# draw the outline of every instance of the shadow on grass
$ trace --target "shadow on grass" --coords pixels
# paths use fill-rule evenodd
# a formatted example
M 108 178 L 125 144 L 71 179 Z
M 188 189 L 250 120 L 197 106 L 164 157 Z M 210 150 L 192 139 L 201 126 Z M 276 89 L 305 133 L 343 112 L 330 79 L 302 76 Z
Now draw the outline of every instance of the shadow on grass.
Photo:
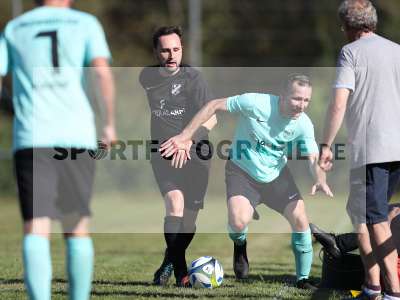
M 10 285 L 15 284 L 24 284 L 24 280 L 22 279 L 6 279 L 0 278 L 0 284 Z
M 243 280 L 237 280 L 236 281 L 241 283 L 244 284 L 253 284 L 257 282 L 274 283 L 286 283 L 294 286 L 296 282 L 296 276 L 290 274 L 274 275 L 269 275 L 258 273 L 260 274 L 249 274 L 248 278 Z M 223 276 L 227 279 L 230 279 L 235 280 L 235 277 L 234 275 L 227 275 Z
M 202 290 L 195 290 L 185 289 L 184 292 L 182 288 L 176 288 L 176 292 L 150 291 L 143 292 L 135 291 L 92 291 L 91 294 L 93 296 L 103 296 L 101 297 L 110 296 L 118 296 L 141 297 L 145 297 L 147 298 L 151 297 L 156 298 L 191 298 L 195 299 L 200 298 L 208 298 L 221 299 L 226 298 L 231 299 L 237 294 L 233 293 L 229 293 L 225 295 L 217 294 L 214 295 L 209 293 L 205 294 L 200 292 Z M 260 299 L 260 295 L 259 294 L 255 295 L 246 295 L 245 298 L 248 299 Z M 58 295 L 67 296 L 68 294 L 64 291 L 57 291 L 52 293 Z M 276 299 L 269 297 L 265 299 Z
M 297 282 L 296 276 L 289 274 L 274 275 L 258 274 L 250 274 L 247 279 L 243 280 L 236 280 L 239 284 L 250 285 L 258 282 L 263 282 L 267 284 L 285 284 L 288 286 L 295 288 L 296 286 L 296 280 Z M 311 296 L 310 300 L 325 300 L 329 298 L 334 295 L 342 295 L 343 297 L 348 296 L 346 291 L 323 288 L 318 288 L 318 290 L 314 291 Z M 318 285 L 320 278 L 310 277 L 311 281 Z M 235 275 L 225 275 L 225 278 L 235 280 Z
M 99 280 L 95 280 L 91 283 L 94 285 L 105 285 L 126 286 L 152 286 L 154 285 L 150 282 L 142 281 L 119 281 Z M 0 278 L 0 284 L 8 285 L 17 284 L 24 284 L 24 280 L 22 279 L 4 279 Z M 51 281 L 54 283 L 68 284 L 68 281 L 64 279 L 60 278 L 56 278 Z
M 310 299 L 313 300 L 324 300 L 328 299 L 332 296 L 335 295 L 342 294 L 342 296 L 341 298 L 346 296 L 344 291 L 333 290 L 331 289 L 321 288 L 319 289 L 313 293 Z
M 95 280 L 93 283 L 93 291 L 91 292 L 92 296 L 118 296 L 141 297 L 168 298 L 180 298 L 182 297 L 195 299 L 207 297 L 208 298 L 231 298 L 237 296 L 236 291 L 229 292 L 229 289 L 224 296 L 219 293 L 214 295 L 209 293 L 204 294 L 198 290 L 185 289 L 169 286 L 165 288 L 154 286 L 151 282 L 143 281 L 121 281 Z M 236 282 L 244 285 L 257 283 L 258 282 L 263 282 L 267 284 L 285 284 L 294 288 L 296 281 L 296 277 L 288 274 L 276 275 L 251 274 L 247 280 L 237 280 Z M 322 288 L 314 292 L 311 296 L 310 300 L 325 300 L 334 295 L 341 295 L 344 297 L 347 295 L 345 291 L 341 291 Z M 138 291 L 132 290 L 128 291 L 124 290 L 114 291 L 98 291 L 95 289 L 105 285 L 109 285 L 117 287 L 144 287 L 149 289 L 145 291 Z M 0 284 L 10 285 L 17 284 L 24 284 L 23 279 L 6 279 L 0 278 Z M 246 294 L 244 298 L 251 299 L 260 298 L 260 294 Z M 61 278 L 55 278 L 52 282 L 64 284 L 68 284 L 66 280 Z M 66 296 L 68 295 L 66 291 L 60 290 L 62 291 L 53 291 L 54 294 Z M 234 288 L 235 284 L 224 284 L 224 288 Z M 225 278 L 235 280 L 234 275 L 226 275 Z M 316 281 L 316 278 L 310 278 L 315 281 Z M 270 296 L 264 295 L 267 299 Z
M 104 280 L 93 280 L 92 283 L 93 286 L 98 285 L 103 285 L 122 286 L 141 286 L 145 287 L 154 286 L 151 282 L 147 281 L 122 281 Z M 53 282 L 59 283 L 68 284 L 68 281 L 64 279 L 58 278 L 54 279 L 53 278 Z

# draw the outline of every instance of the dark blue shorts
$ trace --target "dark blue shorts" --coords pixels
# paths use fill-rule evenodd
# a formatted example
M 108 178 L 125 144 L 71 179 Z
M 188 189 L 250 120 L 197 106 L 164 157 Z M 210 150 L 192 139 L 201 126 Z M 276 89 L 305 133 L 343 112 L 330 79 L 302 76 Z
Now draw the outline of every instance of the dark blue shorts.
M 347 210 L 351 219 L 354 224 L 360 224 L 364 223 L 369 224 L 377 224 L 388 220 L 389 202 L 397 187 L 400 183 L 400 161 L 395 162 L 389 162 L 385 163 L 369 164 L 364 167 L 351 170 L 350 177 L 350 193 L 347 206 Z

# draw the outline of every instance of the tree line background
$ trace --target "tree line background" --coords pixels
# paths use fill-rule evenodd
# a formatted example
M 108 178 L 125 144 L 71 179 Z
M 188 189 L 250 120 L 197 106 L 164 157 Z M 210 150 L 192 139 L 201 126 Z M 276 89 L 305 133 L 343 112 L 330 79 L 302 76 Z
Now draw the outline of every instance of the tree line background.
M 337 55 L 340 49 L 346 42 L 337 17 L 337 8 L 341 0 L 202 0 L 202 67 L 334 67 Z M 154 63 L 151 40 L 152 30 L 161 25 L 180 25 L 186 33 L 184 37 L 185 57 L 188 57 L 190 38 L 188 34 L 188 1 L 184 0 L 78 0 L 74 3 L 76 8 L 96 15 L 103 25 L 112 53 L 114 67 L 141 67 Z M 11 141 L 12 114 L 10 78 L 6 78 L 0 105 L 0 195 L 15 193 L 12 165 L 9 156 Z M 379 21 L 378 33 L 399 43 L 400 39 L 400 1 L 396 0 L 373 1 L 378 10 Z M 129 110 L 131 120 L 143 120 L 142 114 L 146 107 L 145 100 L 132 101 L 132 95 L 128 92 L 119 93 L 117 111 L 121 116 Z M 5 25 L 11 18 L 11 1 L 1 0 L 0 5 L 0 31 Z M 322 106 L 316 109 L 314 124 L 322 124 L 324 116 L 322 112 L 327 108 Z M 123 90 L 130 81 L 117 75 L 117 85 Z M 24 11 L 33 8 L 33 1 L 23 0 Z M 134 179 L 120 177 L 128 187 Z M 127 174 L 138 167 L 132 166 L 126 170 Z M 143 99 L 143 92 L 138 90 L 138 98 Z M 322 128 L 316 128 L 318 137 Z M 133 129 L 121 128 L 128 131 Z

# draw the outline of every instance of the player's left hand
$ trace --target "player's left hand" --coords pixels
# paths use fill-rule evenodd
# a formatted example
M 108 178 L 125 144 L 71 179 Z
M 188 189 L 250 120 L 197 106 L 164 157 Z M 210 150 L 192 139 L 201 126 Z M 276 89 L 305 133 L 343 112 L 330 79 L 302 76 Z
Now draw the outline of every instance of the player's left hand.
M 171 166 L 175 168 L 181 168 L 186 164 L 188 160 L 188 156 L 186 154 L 185 150 L 179 149 L 173 156 L 171 163 Z
M 321 191 L 325 193 L 327 196 L 332 197 L 333 197 L 333 194 L 330 188 L 326 182 L 320 183 L 322 182 L 316 182 L 312 187 L 311 189 L 311 193 L 309 193 L 313 196 L 317 194 L 316 193 L 317 191 Z
M 164 157 L 169 157 L 175 154 L 180 150 L 184 150 L 185 154 L 188 159 L 191 159 L 190 154 L 190 148 L 192 144 L 192 142 L 193 141 L 184 139 L 181 135 L 178 135 L 171 138 L 162 144 L 161 145 L 159 151 L 161 152 L 161 156 Z
M 107 146 L 107 150 L 108 149 L 117 141 L 117 137 L 116 130 L 114 125 L 106 125 L 103 129 L 102 135 L 101 142 Z

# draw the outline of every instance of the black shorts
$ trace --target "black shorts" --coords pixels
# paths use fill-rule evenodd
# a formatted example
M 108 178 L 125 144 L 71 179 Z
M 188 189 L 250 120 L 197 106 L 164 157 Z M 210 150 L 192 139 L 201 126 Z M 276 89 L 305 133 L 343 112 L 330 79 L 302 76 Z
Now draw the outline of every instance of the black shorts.
M 171 161 L 164 159 L 159 155 L 153 157 L 151 161 L 153 172 L 160 191 L 163 197 L 167 193 L 173 190 L 179 190 L 183 192 L 184 196 L 184 202 L 185 208 L 196 210 L 204 208 L 204 199 L 208 185 L 209 169 L 209 164 L 201 163 L 194 160 L 189 161 L 182 169 L 177 169 L 171 166 Z
M 225 177 L 227 196 L 228 199 L 234 196 L 242 196 L 246 197 L 254 208 L 261 203 L 283 215 L 284 210 L 289 203 L 302 199 L 301 195 L 287 166 L 283 168 L 279 176 L 271 182 L 267 183 L 262 183 L 255 180 L 243 170 L 231 161 L 229 159 L 226 164 L 225 173 Z
M 57 153 L 54 149 L 46 148 L 37 148 L 33 149 L 25 149 L 17 151 L 14 155 L 14 161 L 19 194 L 19 199 L 22 216 L 25 221 L 40 217 L 48 217 L 52 219 L 63 219 L 63 217 L 72 214 L 77 214 L 80 216 L 90 216 L 90 200 L 92 193 L 95 165 L 95 160 L 91 158 L 87 151 L 77 154 L 74 160 L 70 156 L 62 160 L 53 157 Z M 70 149 L 67 150 L 71 153 Z
M 350 192 L 347 207 L 348 213 L 354 225 L 365 223 L 368 224 L 377 224 L 388 220 L 389 206 L 389 202 L 397 187 L 400 183 L 400 161 L 395 162 L 369 164 L 364 167 L 351 170 L 350 177 Z

